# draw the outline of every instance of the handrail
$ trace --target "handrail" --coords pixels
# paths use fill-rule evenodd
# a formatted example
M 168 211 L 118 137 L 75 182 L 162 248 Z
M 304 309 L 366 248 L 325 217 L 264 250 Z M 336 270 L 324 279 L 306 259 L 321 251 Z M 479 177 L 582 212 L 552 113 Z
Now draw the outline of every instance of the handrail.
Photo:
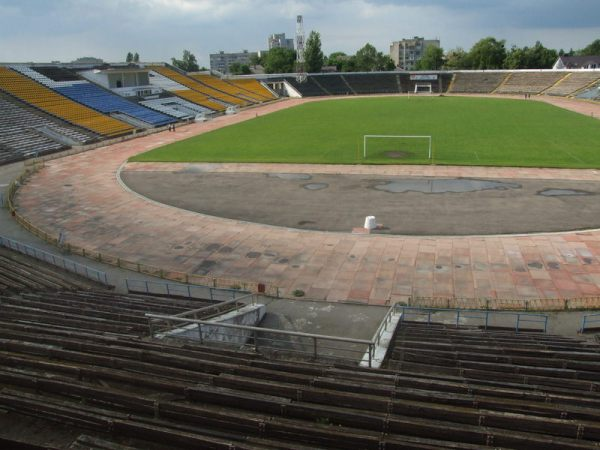
M 223 297 L 222 294 L 233 299 L 245 297 L 251 293 L 248 291 L 237 289 L 219 288 L 208 286 L 179 283 L 173 283 L 158 281 L 127 279 L 125 281 L 128 292 L 134 293 L 141 292 L 149 294 L 166 295 L 175 295 L 190 298 L 196 298 L 210 300 L 218 300 Z M 161 289 L 152 289 L 157 286 Z
M 110 286 L 106 273 L 93 268 L 58 255 L 53 254 L 21 242 L 0 235 L 0 245 L 19 252 L 68 271 L 105 285 Z
M 247 294 L 245 296 L 226 301 L 196 309 L 182 312 L 183 313 L 176 314 L 172 317 L 179 317 L 184 318 L 189 315 L 194 315 L 194 319 L 196 319 L 195 315 L 199 314 L 197 313 L 207 312 L 214 309 L 218 309 L 225 306 L 238 303 L 239 301 L 249 297 L 251 298 L 251 304 L 255 304 L 254 297 L 256 297 L 252 294 Z
M 247 332 L 254 337 L 254 342 L 256 349 L 259 346 L 258 333 L 274 334 L 275 335 L 308 339 L 312 340 L 312 352 L 307 352 L 296 349 L 288 349 L 289 352 L 296 353 L 311 354 L 315 361 L 319 356 L 319 341 L 327 341 L 363 345 L 367 347 L 367 356 L 368 366 L 371 367 L 375 352 L 375 344 L 374 340 L 368 340 L 315 334 L 285 330 L 272 329 L 253 326 L 216 322 L 159 314 L 146 313 L 145 316 L 150 319 L 150 334 L 154 337 L 154 332 L 152 326 L 152 320 L 162 320 L 168 323 L 175 322 L 198 325 L 198 331 L 200 342 L 203 343 L 205 339 L 203 328 L 223 328 Z M 366 355 L 364 350 L 343 349 L 339 347 L 329 347 L 321 344 L 320 349 L 331 349 L 342 350 L 349 353 L 354 353 L 361 356 Z M 351 359 L 333 355 L 326 355 L 331 359 Z M 269 338 L 260 338 L 264 341 L 278 342 L 277 339 Z M 213 334 L 219 334 L 218 331 Z
M 593 314 L 588 314 L 583 316 L 579 333 L 585 333 L 586 329 L 586 326 L 591 323 L 600 323 L 600 313 L 597 313 Z M 598 319 L 593 319 L 589 319 L 594 317 L 598 317 Z
M 458 328 L 461 317 L 465 318 L 480 319 L 484 320 L 484 329 L 487 329 L 489 325 L 489 319 L 491 315 L 506 316 L 516 316 L 515 323 L 515 331 L 518 333 L 522 328 L 519 326 L 524 322 L 543 324 L 542 332 L 547 333 L 548 315 L 542 314 L 513 311 L 499 311 L 491 310 L 469 309 L 435 308 L 428 308 L 401 306 L 402 312 L 401 322 L 406 320 L 406 315 L 412 314 L 419 315 L 427 315 L 427 324 L 431 324 L 431 314 L 437 312 L 449 312 L 455 314 L 455 323 Z

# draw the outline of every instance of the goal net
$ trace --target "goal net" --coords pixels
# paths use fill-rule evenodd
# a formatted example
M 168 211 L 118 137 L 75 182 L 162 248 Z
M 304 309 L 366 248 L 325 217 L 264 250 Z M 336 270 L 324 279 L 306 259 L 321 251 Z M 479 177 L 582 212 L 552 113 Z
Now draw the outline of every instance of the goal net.
M 432 137 L 425 135 L 363 135 L 363 158 L 371 160 L 381 160 L 398 159 L 400 163 L 401 159 L 415 160 L 432 160 Z
M 414 93 L 419 93 L 423 92 L 432 93 L 432 84 L 430 83 L 416 83 L 415 86 Z

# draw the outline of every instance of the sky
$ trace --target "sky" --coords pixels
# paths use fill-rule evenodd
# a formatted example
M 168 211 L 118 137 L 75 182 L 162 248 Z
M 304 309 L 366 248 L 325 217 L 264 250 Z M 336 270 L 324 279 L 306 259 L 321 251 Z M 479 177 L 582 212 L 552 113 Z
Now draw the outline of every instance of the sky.
M 461 47 L 467 50 L 481 38 L 491 36 L 506 40 L 507 45 L 530 46 L 539 40 L 547 47 L 559 49 L 582 48 L 600 37 L 600 0 L 320 0 L 19 0 L 0 0 L 0 62 L 48 62 L 56 60 L 66 62 L 85 56 L 99 57 L 108 62 L 124 61 L 127 51 L 138 52 L 142 61 L 153 62 L 170 61 L 171 56 L 180 58 L 184 48 L 194 53 L 200 65 L 209 66 L 209 53 L 265 50 L 268 34 L 284 32 L 290 37 L 295 37 L 296 15 L 303 14 L 306 36 L 312 29 L 320 33 L 324 54 L 341 51 L 352 54 L 368 42 L 387 54 L 392 41 L 418 36 L 440 39 L 445 50 Z

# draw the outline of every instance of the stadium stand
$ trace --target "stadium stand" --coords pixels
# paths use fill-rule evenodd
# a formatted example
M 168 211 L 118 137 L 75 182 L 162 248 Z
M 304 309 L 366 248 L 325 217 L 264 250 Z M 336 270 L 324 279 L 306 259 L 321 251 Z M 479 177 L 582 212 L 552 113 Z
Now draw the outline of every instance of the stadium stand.
M 224 93 L 211 88 L 198 81 L 180 73 L 166 66 L 151 66 L 150 69 L 194 91 L 194 92 L 202 94 L 207 100 L 207 104 L 199 103 L 202 106 L 206 106 L 212 109 L 216 109 L 214 106 L 220 104 L 211 100 L 213 99 L 225 103 L 218 110 L 222 110 L 226 109 L 226 104 L 237 105 L 244 105 L 248 103 L 243 100 Z M 182 91 L 171 91 L 177 95 Z M 212 103 L 213 107 L 211 107 L 208 103 Z
M 538 94 L 554 85 L 565 76 L 565 72 L 511 72 L 504 81 L 493 93 L 500 94 Z
M 576 92 L 585 88 L 600 80 L 600 72 L 573 72 L 566 76 L 556 84 L 546 91 L 544 93 L 548 95 L 563 96 L 568 96 L 576 93 Z
M 0 90 L 21 100 L 32 106 L 68 122 L 107 137 L 118 136 L 132 132 L 133 128 L 128 124 L 104 115 L 92 109 L 71 100 L 41 84 L 9 68 L 0 66 Z
M 78 81 L 82 81 L 82 78 L 76 73 L 66 68 L 55 66 L 34 66 L 34 70 L 39 73 L 48 78 L 54 81 L 60 82 L 64 81 L 67 82 Z
M 69 98 L 101 112 L 108 114 L 115 113 L 122 113 L 155 126 L 161 126 L 175 122 L 171 117 L 161 113 L 153 111 L 145 107 L 125 99 L 89 82 L 68 86 L 56 87 L 55 90 Z
M 275 100 L 279 97 L 276 94 L 264 85 L 258 80 L 253 78 L 244 79 L 239 78 L 241 79 L 231 79 L 225 80 L 229 83 L 241 89 L 244 95 L 249 95 L 255 98 L 260 101 L 268 101 Z
M 2 117 L 0 124 L 0 144 L 5 149 L 0 154 L 0 164 L 26 159 L 38 155 L 43 155 L 63 149 L 67 147 L 65 139 L 61 142 L 47 134 L 51 133 L 60 136 L 78 144 L 84 144 L 96 140 L 97 135 L 60 123 L 55 119 L 30 108 L 23 103 L 9 97 L 0 95 L 0 113 Z
M 599 82 L 585 89 L 578 93 L 577 93 L 576 97 L 578 98 L 590 100 L 600 100 L 600 82 Z
M 0 246 L 0 294 L 6 294 L 39 290 L 50 291 L 75 291 L 87 289 L 101 289 L 102 285 L 38 260 L 6 248 Z
M 507 74 L 503 72 L 456 72 L 449 92 L 458 93 L 492 93 L 502 82 L 506 78 Z
M 211 114 L 214 112 L 209 109 L 173 96 L 174 97 L 167 97 L 141 101 L 140 104 L 155 110 L 172 116 L 178 119 L 192 118 L 199 114 Z
M 284 79 L 295 89 L 304 97 L 321 96 L 331 95 L 324 90 L 319 84 L 315 83 L 313 76 L 308 76 L 305 82 L 298 83 L 295 77 L 285 77 Z
M 247 104 L 256 104 L 262 102 L 246 91 L 226 81 L 212 75 L 200 74 L 191 74 L 190 77 L 216 90 L 223 92 L 243 101 Z
M 34 293 L 0 297 L 0 408 L 0 438 L 12 445 L 16 439 L 7 424 L 18 424 L 19 437 L 36 443 L 50 440 L 62 449 L 81 439 L 106 440 L 105 448 L 166 448 L 265 449 L 269 448 L 454 449 L 509 448 L 554 450 L 596 448 L 600 433 L 600 394 L 598 390 L 600 347 L 593 343 L 548 335 L 472 329 L 404 322 L 396 329 L 386 368 L 374 370 L 347 365 L 316 364 L 298 361 L 268 361 L 253 352 L 235 351 L 189 342 L 149 340 L 146 313 L 177 314 L 200 307 L 202 302 L 100 292 Z M 45 429 L 47 437 L 33 430 Z M 55 423 L 51 429 L 39 425 Z
M 51 79 L 40 72 L 37 67 L 33 69 L 25 66 L 13 66 L 13 68 L 21 73 L 75 101 L 106 114 L 117 113 L 124 114 L 154 126 L 160 126 L 175 122 L 172 118 L 161 113 L 153 111 L 121 97 L 83 79 L 71 80 L 64 80 L 64 78 L 77 78 L 66 69 L 52 68 L 58 70 L 45 70 L 60 80 Z
M 209 109 L 220 112 L 224 111 L 228 107 L 224 104 L 210 99 L 207 96 L 199 92 L 189 89 L 183 89 L 185 90 L 171 91 L 171 93 L 181 98 L 190 102 Z
M 341 75 L 329 75 L 313 76 L 313 80 L 326 92 L 331 95 L 347 95 L 354 94 L 354 91 L 348 84 Z
M 401 81 L 399 75 L 394 73 L 376 73 L 371 74 L 344 74 L 343 77 L 351 87 L 357 94 L 395 93 L 406 92 L 406 87 L 401 86 Z
M 227 81 L 241 89 L 244 95 L 248 95 L 253 96 L 256 100 L 263 101 L 273 100 L 277 98 L 272 92 L 264 87 L 258 80 L 250 78 L 245 79 L 232 79 Z

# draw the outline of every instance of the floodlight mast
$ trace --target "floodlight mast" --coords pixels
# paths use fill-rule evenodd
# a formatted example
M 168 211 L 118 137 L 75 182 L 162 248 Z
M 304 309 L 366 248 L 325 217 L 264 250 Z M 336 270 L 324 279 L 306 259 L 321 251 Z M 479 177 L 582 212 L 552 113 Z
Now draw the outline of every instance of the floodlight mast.
M 306 81 L 307 77 L 305 70 L 305 57 L 304 53 L 305 49 L 305 37 L 303 23 L 303 18 L 302 14 L 297 16 L 296 27 L 296 72 L 297 70 L 296 78 L 297 82 L 301 83 Z

